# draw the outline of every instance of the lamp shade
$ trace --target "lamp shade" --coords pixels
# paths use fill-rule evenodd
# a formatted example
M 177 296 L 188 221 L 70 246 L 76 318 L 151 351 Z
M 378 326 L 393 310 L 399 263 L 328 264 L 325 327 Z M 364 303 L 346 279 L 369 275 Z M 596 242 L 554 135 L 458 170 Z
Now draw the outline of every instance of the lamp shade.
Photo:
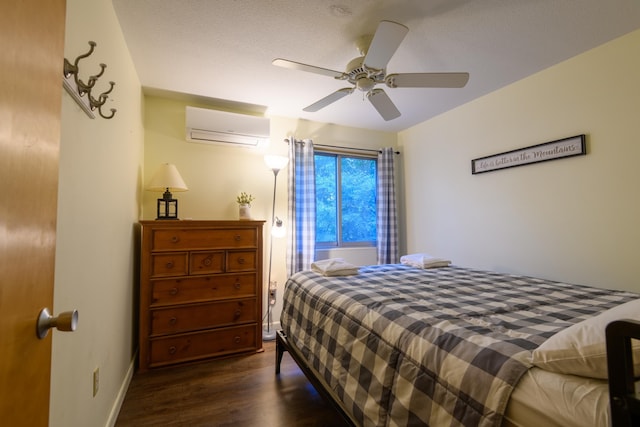
M 287 165 L 289 160 L 288 157 L 275 155 L 265 155 L 264 160 L 269 169 L 279 171 Z
M 167 190 L 176 192 L 189 190 L 174 164 L 165 163 L 160 166 L 152 178 L 147 187 L 147 190 L 152 191 L 163 191 Z

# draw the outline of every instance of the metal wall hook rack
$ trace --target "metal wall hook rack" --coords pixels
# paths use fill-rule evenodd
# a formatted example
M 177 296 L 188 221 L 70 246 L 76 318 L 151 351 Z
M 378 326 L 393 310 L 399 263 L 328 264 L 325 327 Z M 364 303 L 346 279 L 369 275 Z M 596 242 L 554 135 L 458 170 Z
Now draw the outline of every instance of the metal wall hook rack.
M 90 118 L 95 118 L 94 111 L 98 112 L 100 116 L 106 119 L 110 119 L 114 117 L 116 109 L 110 108 L 111 114 L 106 116 L 103 112 L 102 109 L 114 87 L 115 83 L 112 81 L 109 82 L 110 88 L 97 96 L 93 96 L 92 91 L 99 79 L 103 74 L 106 68 L 106 64 L 100 63 L 100 71 L 96 74 L 90 76 L 86 83 L 79 76 L 80 69 L 79 64 L 81 60 L 90 56 L 93 52 L 96 46 L 95 41 L 88 41 L 90 47 L 87 53 L 79 55 L 72 64 L 68 59 L 64 58 L 63 77 L 63 85 L 67 91 Z

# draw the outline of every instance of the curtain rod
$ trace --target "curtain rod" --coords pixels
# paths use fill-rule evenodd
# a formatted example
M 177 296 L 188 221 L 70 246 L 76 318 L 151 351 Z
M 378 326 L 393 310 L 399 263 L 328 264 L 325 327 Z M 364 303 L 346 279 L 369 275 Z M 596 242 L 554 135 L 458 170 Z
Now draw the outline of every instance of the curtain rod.
M 315 144 L 313 145 L 317 147 L 334 148 L 348 150 L 362 151 L 371 152 L 382 152 L 382 150 L 380 149 L 371 149 L 352 147 L 332 145 L 322 144 Z M 304 141 L 302 140 L 294 140 L 295 143 L 304 143 Z M 287 138 L 283 140 L 288 144 L 290 143 L 290 140 Z M 400 154 L 400 152 L 398 151 L 394 151 L 395 154 Z

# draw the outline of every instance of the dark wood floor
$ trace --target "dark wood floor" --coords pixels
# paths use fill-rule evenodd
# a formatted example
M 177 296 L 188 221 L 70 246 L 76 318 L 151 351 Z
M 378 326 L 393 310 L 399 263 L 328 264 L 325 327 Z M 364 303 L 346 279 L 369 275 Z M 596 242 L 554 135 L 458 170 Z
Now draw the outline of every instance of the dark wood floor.
M 265 352 L 251 355 L 205 362 L 187 366 L 168 368 L 134 375 L 116 423 L 116 427 L 169 426 L 227 426 L 242 427 L 246 426 L 285 427 L 342 427 L 346 425 L 330 405 L 322 399 L 306 379 L 288 353 L 284 355 L 279 376 L 275 376 L 275 341 L 264 343 Z

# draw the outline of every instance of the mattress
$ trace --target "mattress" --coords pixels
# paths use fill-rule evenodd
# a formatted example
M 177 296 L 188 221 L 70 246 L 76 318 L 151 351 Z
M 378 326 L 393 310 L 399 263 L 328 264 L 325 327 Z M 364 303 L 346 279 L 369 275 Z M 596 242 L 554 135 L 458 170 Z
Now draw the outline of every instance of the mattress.
M 313 272 L 301 272 L 292 276 L 286 284 L 281 324 L 290 341 L 341 403 L 358 425 L 367 426 L 451 425 L 474 426 L 496 426 L 510 422 L 519 426 L 517 415 L 526 413 L 515 399 L 506 415 L 507 404 L 520 379 L 526 385 L 530 365 L 528 361 L 531 351 L 556 332 L 617 305 L 635 298 L 635 294 L 580 286 L 527 277 L 501 274 L 452 266 L 427 271 L 400 265 L 362 267 L 358 276 L 328 278 Z
M 503 427 L 530 427 L 534 426 L 557 427 L 597 427 L 610 425 L 610 419 L 608 385 L 608 381 L 550 372 L 534 367 L 525 373 L 511 395 L 505 414 Z

